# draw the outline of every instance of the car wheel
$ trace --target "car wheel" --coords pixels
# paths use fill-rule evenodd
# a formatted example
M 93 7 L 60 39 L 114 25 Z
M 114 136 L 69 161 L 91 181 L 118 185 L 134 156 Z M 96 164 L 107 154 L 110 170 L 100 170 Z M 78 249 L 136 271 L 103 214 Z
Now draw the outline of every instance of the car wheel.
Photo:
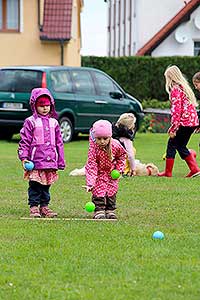
M 63 117 L 62 119 L 61 117 L 60 124 L 62 138 L 64 143 L 69 143 L 72 139 L 74 131 L 74 130 L 71 120 L 67 117 Z

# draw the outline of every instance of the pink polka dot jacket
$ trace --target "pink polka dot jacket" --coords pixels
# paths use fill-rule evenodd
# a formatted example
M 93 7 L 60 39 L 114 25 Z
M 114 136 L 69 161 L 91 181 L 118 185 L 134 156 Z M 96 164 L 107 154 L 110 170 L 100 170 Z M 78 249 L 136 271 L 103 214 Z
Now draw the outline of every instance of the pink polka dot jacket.
M 110 174 L 113 169 L 117 169 L 121 174 L 123 171 L 125 166 L 126 156 L 126 152 L 124 148 L 123 148 L 118 140 L 112 139 L 111 138 L 112 160 L 109 157 L 108 153 L 104 150 L 99 147 L 95 142 L 90 143 L 88 154 L 88 158 L 85 169 L 86 171 L 86 182 L 87 186 L 94 186 L 92 194 L 97 197 L 103 197 L 106 195 L 110 197 L 117 193 L 118 189 L 118 185 L 119 179 L 115 180 L 112 179 Z
M 175 85 L 172 89 L 170 93 L 171 109 L 171 125 L 168 131 L 170 133 L 176 133 L 180 126 L 185 126 L 194 127 L 199 125 L 199 122 L 197 113 L 196 109 L 193 104 L 189 102 L 189 100 L 186 95 L 181 86 L 177 85 Z

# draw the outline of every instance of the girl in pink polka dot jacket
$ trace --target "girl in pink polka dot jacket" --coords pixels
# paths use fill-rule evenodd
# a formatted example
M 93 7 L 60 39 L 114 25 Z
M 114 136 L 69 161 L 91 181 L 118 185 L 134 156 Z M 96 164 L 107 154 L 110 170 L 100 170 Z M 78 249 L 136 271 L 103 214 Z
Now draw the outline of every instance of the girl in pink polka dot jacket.
M 88 153 L 88 157 L 85 169 L 86 171 L 86 188 L 87 192 L 92 192 L 92 201 L 95 205 L 94 219 L 116 219 L 115 211 L 116 207 L 116 196 L 118 189 L 118 185 L 119 179 L 111 179 L 111 171 L 115 169 L 119 171 L 121 175 L 124 170 L 126 158 L 126 152 L 122 146 L 121 146 L 120 142 L 112 138 L 112 125 L 109 121 L 105 120 L 97 120 L 93 125 L 91 132 L 94 138 L 95 142 L 90 144 Z

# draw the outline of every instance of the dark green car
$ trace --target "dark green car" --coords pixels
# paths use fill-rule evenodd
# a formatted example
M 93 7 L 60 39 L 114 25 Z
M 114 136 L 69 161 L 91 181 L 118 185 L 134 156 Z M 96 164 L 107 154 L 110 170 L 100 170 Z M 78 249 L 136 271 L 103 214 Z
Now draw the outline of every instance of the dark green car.
M 106 119 L 112 122 L 116 121 L 121 114 L 125 112 L 131 112 L 135 114 L 137 121 L 137 129 L 144 115 L 140 102 L 133 97 L 127 94 L 112 78 L 105 73 L 97 69 L 80 67 L 27 66 L 25 67 L 9 67 L 0 69 L 0 139 L 10 139 L 14 133 L 18 133 L 22 125 L 25 118 L 31 115 L 29 104 L 30 93 L 33 88 L 38 87 L 47 87 L 54 97 L 59 118 L 63 140 L 66 143 L 79 133 L 88 133 L 92 123 L 99 119 Z

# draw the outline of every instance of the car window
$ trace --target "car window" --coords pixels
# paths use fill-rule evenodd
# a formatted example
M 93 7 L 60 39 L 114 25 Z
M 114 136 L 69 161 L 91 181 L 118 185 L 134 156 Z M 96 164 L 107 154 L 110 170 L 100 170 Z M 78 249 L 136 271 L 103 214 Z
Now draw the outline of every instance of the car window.
M 42 72 L 40 71 L 19 70 L 13 70 L 0 70 L 0 91 L 7 92 L 11 92 L 9 91 L 16 92 L 31 92 L 32 89 L 37 87 L 41 87 L 42 79 Z
M 89 71 L 80 71 L 75 70 L 71 71 L 72 78 L 74 85 L 76 94 L 82 94 L 93 95 L 95 94 L 95 90 L 93 82 L 91 75 Z
M 98 72 L 94 72 L 95 77 L 98 88 L 98 94 L 104 96 L 109 96 L 109 93 L 115 91 L 121 91 L 118 88 L 111 79 L 107 77 L 103 74 Z
M 70 77 L 70 75 L 68 71 L 54 71 L 50 73 L 51 83 L 52 81 L 52 87 L 55 92 L 72 93 L 72 83 Z

